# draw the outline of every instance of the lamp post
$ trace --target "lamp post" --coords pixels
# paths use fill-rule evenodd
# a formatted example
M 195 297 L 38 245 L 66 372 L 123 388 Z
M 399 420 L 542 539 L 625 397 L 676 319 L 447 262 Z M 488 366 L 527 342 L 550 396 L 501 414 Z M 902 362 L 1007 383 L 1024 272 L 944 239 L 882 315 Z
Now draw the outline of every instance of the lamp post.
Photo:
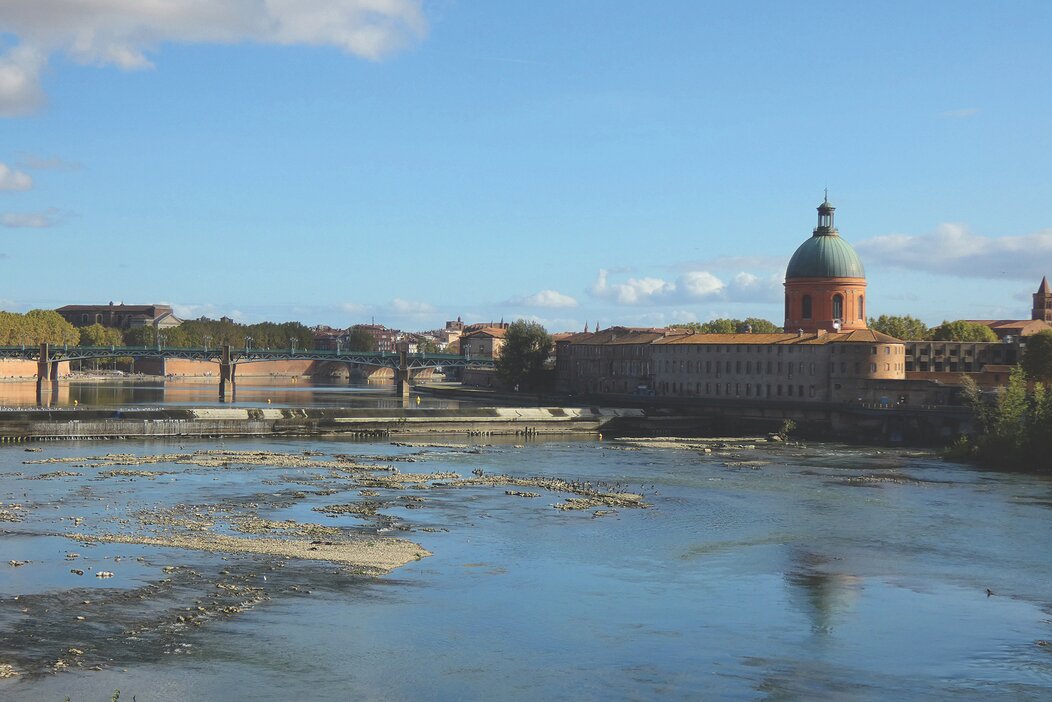
M 290 343 L 291 353 L 293 354 L 295 353 L 296 337 L 295 339 L 294 337 L 289 339 Z
M 336 341 L 336 351 L 337 355 L 340 355 L 341 351 L 341 342 L 338 338 Z
M 206 353 L 208 352 L 209 346 L 209 342 L 211 341 L 212 337 L 207 335 L 203 337 L 204 343 L 204 348 Z
M 246 351 L 250 350 L 251 346 L 251 343 L 253 339 L 251 336 L 246 336 L 245 339 L 245 349 Z

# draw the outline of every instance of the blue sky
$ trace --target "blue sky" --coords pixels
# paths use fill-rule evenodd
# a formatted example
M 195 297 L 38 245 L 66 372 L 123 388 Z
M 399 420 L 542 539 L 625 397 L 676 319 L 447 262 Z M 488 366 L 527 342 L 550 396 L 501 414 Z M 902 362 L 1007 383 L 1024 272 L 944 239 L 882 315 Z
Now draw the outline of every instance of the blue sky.
M 1052 3 L 874 3 L 532 2 L 373 0 L 38 0 L 0 4 L 0 308 L 15 310 L 95 302 L 169 302 L 183 315 L 347 325 L 372 319 L 396 328 L 427 329 L 460 315 L 467 321 L 527 317 L 560 332 L 596 323 L 656 325 L 726 316 L 780 319 L 783 266 L 815 225 L 816 208 L 828 186 L 841 234 L 857 248 L 867 268 L 870 313 L 912 314 L 932 323 L 955 318 L 1025 318 L 1042 274 L 1052 275 L 1052 60 Z

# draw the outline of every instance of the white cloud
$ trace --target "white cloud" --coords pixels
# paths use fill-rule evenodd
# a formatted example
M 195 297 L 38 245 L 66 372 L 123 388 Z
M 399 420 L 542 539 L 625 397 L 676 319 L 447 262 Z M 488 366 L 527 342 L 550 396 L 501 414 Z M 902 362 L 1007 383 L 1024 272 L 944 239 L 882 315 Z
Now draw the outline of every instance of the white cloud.
M 631 277 L 621 282 L 613 281 L 609 269 L 600 269 L 596 280 L 588 290 L 595 297 L 613 301 L 621 305 L 638 305 L 671 304 L 721 298 L 726 296 L 728 289 L 727 284 L 717 276 L 707 271 L 686 271 L 675 280 L 671 281 L 656 277 Z
M 856 247 L 868 267 L 872 263 L 968 278 L 985 278 L 1038 279 L 1048 272 L 1049 262 L 1052 258 L 1052 228 L 1021 236 L 985 237 L 973 233 L 961 224 L 946 223 L 938 226 L 933 233 L 921 235 L 894 234 L 881 236 L 857 243 Z
M 353 314 L 365 312 L 368 308 L 366 305 L 348 302 L 339 304 L 340 311 Z
M 23 191 L 28 190 L 33 186 L 33 181 L 32 177 L 25 173 L 13 169 L 3 163 L 0 163 L 0 191 Z
M 590 288 L 590 292 L 597 297 L 613 300 L 620 304 L 628 305 L 643 304 L 652 304 L 668 298 L 675 292 L 676 288 L 675 284 L 659 278 L 630 278 L 620 283 L 610 283 L 608 270 L 600 268 L 596 280 Z
M 721 294 L 726 286 L 721 280 L 714 275 L 706 271 L 692 271 L 683 274 L 679 279 L 677 285 L 682 288 L 691 299 L 703 299 Z
M 398 314 L 423 315 L 432 313 L 436 311 L 433 306 L 427 303 L 404 300 L 400 298 L 395 298 L 390 305 L 392 311 Z
M 532 295 L 510 301 L 509 304 L 523 306 L 550 308 L 569 308 L 576 307 L 578 303 L 573 297 L 561 293 L 557 291 L 548 289 L 540 291 Z
M 0 214 L 0 226 L 8 228 L 47 228 L 59 225 L 69 214 L 53 208 L 43 212 L 29 213 L 6 213 Z
M 164 43 L 175 42 L 230 44 L 244 42 L 279 45 L 331 46 L 370 60 L 377 60 L 425 35 L 427 28 L 420 0 L 178 0 L 34 0 L 0 2 L 0 28 L 18 36 L 21 43 L 0 56 L 0 115 L 18 115 L 33 112 L 43 101 L 39 77 L 50 55 L 60 51 L 82 65 L 113 65 L 125 70 L 149 68 L 153 65 L 146 54 Z

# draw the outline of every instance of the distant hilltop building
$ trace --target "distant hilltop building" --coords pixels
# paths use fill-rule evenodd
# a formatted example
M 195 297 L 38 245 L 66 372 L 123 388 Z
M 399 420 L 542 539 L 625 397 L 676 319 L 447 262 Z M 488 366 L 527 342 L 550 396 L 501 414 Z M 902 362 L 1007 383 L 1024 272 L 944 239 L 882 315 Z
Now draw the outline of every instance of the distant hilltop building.
M 91 326 L 96 323 L 106 327 L 124 330 L 151 327 L 157 329 L 165 329 L 179 326 L 183 321 L 175 316 L 170 306 L 161 304 L 147 305 L 128 305 L 111 303 L 107 305 L 67 305 L 56 310 L 63 318 L 75 327 Z

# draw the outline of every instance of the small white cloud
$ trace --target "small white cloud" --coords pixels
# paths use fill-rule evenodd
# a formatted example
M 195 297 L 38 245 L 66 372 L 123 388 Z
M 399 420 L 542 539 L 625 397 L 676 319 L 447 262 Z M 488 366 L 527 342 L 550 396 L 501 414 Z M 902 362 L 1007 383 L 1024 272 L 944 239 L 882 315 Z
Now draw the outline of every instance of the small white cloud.
M 23 191 L 28 190 L 33 186 L 33 181 L 32 177 L 25 173 L 13 169 L 3 163 L 0 163 L 0 191 Z
M 18 116 L 32 113 L 44 103 L 44 95 L 39 83 L 40 73 L 46 60 L 42 52 L 27 46 L 18 46 L 0 57 L 0 116 Z M 0 25 L 4 24 L 1 15 Z
M 17 115 L 32 112 L 44 101 L 39 78 L 49 56 L 60 51 L 83 65 L 113 65 L 125 70 L 149 68 L 153 65 L 146 54 L 164 43 L 195 43 L 232 44 L 246 42 L 276 45 L 331 46 L 370 60 L 378 60 L 426 34 L 427 26 L 420 0 L 231 0 L 223 3 L 212 0 L 34 0 L 23 2 L 0 2 L 0 25 L 7 33 L 16 35 L 21 43 L 0 56 L 0 115 Z
M 554 290 L 542 290 L 532 295 L 510 301 L 509 304 L 522 306 L 552 308 L 569 308 L 576 307 L 578 303 L 573 297 L 566 295 Z
M 675 290 L 675 284 L 659 278 L 629 278 L 624 282 L 616 283 L 610 283 L 608 270 L 600 269 L 596 280 L 590 288 L 590 292 L 597 297 L 613 300 L 623 305 L 652 304 L 668 298 Z
M 339 304 L 339 309 L 343 312 L 354 314 L 365 312 L 368 308 L 368 306 L 360 304 L 348 302 Z
M 979 108 L 971 107 L 967 108 L 962 108 L 940 112 L 938 117 L 950 119 L 961 119 L 971 117 L 976 115 L 980 112 Z
M 434 307 L 427 303 L 404 300 L 396 297 L 391 303 L 390 307 L 395 313 L 402 314 L 428 314 L 436 311 Z
M 693 271 L 682 274 L 677 283 L 690 299 L 703 299 L 720 295 L 726 286 L 721 280 L 714 275 L 706 271 Z
M 43 212 L 31 213 L 8 213 L 0 214 L 0 226 L 8 228 L 47 228 L 56 226 L 67 218 L 68 214 L 60 210 L 53 208 Z
M 945 223 L 938 226 L 933 233 L 921 235 L 894 234 L 879 236 L 856 244 L 857 249 L 867 265 L 871 262 L 912 270 L 917 270 L 967 278 L 985 278 L 1038 279 L 1047 272 L 1048 262 L 1052 257 L 1052 228 L 1021 236 L 987 237 L 975 234 L 960 224 Z

